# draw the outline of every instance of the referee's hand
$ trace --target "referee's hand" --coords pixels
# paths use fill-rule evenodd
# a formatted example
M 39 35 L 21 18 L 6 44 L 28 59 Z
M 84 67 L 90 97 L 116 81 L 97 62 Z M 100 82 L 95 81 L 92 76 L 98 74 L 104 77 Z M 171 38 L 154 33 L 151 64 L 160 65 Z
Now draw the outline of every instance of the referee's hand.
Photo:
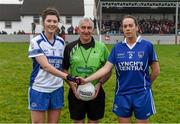
M 82 85 L 87 83 L 84 78 L 80 77 L 76 77 L 77 81 L 78 79 L 79 84 L 81 84 Z
M 94 94 L 93 99 L 95 99 L 98 95 L 101 87 L 101 83 L 97 83 L 95 86 L 95 96 Z
M 71 89 L 72 89 L 73 92 L 76 98 L 80 100 L 79 96 L 77 92 L 78 85 L 76 83 L 72 82 L 69 83 Z

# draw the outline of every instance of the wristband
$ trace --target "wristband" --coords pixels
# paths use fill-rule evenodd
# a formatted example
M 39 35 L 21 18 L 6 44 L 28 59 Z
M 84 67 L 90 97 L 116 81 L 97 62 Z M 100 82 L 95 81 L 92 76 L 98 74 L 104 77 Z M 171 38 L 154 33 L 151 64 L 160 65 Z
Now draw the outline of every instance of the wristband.
M 66 78 L 69 82 L 70 81 L 77 83 L 79 85 L 80 84 L 80 80 L 76 78 L 76 77 L 69 74 L 66 76 Z
M 98 82 L 102 85 L 103 85 L 103 82 L 101 81 Z

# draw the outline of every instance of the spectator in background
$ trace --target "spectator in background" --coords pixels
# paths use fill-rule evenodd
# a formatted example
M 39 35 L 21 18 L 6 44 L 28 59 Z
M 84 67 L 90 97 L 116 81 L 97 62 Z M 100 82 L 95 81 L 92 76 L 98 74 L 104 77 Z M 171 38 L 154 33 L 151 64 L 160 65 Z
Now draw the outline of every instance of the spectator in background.
M 67 29 L 68 33 L 69 34 L 71 35 L 74 34 L 73 31 L 74 33 L 74 27 L 72 25 Z
M 62 24 L 61 29 L 60 38 L 61 36 L 64 40 L 65 42 L 65 28 Z
M 65 28 L 62 24 L 61 29 L 61 35 L 65 35 Z
M 22 30 L 18 30 L 17 34 L 20 35 L 25 34 L 24 30 L 20 31 Z
M 1 34 L 6 35 L 8 33 L 6 31 L 2 30 Z
M 78 26 L 76 26 L 75 29 L 75 35 L 79 34 L 78 33 Z
M 63 38 L 64 42 L 65 40 L 65 34 L 62 34 L 59 28 L 59 26 L 56 31 L 56 35 L 61 36 L 59 37 Z
M 34 36 L 35 33 L 36 25 L 33 21 L 33 23 L 31 23 L 32 29 L 32 33 Z

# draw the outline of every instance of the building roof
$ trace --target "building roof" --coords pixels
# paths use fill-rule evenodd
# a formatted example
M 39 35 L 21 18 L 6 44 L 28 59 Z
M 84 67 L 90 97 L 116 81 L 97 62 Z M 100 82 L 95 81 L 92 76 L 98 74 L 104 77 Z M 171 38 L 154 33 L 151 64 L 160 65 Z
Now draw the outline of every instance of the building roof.
M 143 7 L 144 8 L 138 7 L 140 8 L 136 7 L 127 7 L 125 8 L 103 8 L 103 13 L 114 13 L 129 14 L 142 13 L 140 14 L 144 13 L 148 13 L 147 14 L 149 13 L 154 14 L 152 13 L 157 14 L 175 14 L 176 10 L 176 8 L 157 8 Z
M 0 21 L 20 21 L 20 16 L 29 15 L 31 16 L 36 15 L 40 15 L 43 10 L 48 7 L 54 7 L 59 10 L 61 16 L 84 16 L 84 0 L 24 0 L 23 4 L 0 4 Z
M 113 1 L 116 2 L 179 2 L 179 0 L 101 0 L 99 1 L 104 2 L 108 1 L 113 2 Z M 98 1 L 100 0 L 96 0 L 94 1 Z
M 141 2 L 145 2 L 148 3 L 146 2 L 151 3 L 156 3 L 160 2 L 167 3 L 173 3 L 180 2 L 180 0 L 93 0 L 95 1 L 95 5 L 97 6 L 99 2 L 104 3 L 111 3 L 109 2 L 113 3 L 111 2 L 120 3 L 120 2 L 123 3 L 121 2 L 126 3 L 135 3 L 139 2 L 137 3 Z
M 178 0 L 95 0 L 96 6 L 99 7 L 98 2 L 99 2 L 103 3 L 101 4 L 103 8 L 102 7 L 102 12 L 105 13 L 121 13 L 125 14 L 142 13 L 155 13 L 168 14 L 166 13 L 172 14 L 176 12 L 176 5 Z M 180 6 L 180 1 L 179 3 L 179 8 Z
M 48 7 L 54 7 L 59 10 L 60 14 L 60 15 L 65 16 L 84 16 L 84 0 L 24 0 L 21 11 L 22 16 L 23 15 L 40 15 L 43 10 Z
M 19 14 L 20 8 L 19 10 L 20 6 L 19 4 L 0 4 L 0 21 L 20 21 L 20 12 Z

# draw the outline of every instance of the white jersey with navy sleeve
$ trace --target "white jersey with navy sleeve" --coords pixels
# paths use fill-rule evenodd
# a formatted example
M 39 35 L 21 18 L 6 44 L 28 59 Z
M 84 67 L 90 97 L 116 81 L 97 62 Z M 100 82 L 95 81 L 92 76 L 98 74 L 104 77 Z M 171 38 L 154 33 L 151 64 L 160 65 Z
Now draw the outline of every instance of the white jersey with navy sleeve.
M 157 57 L 152 44 L 150 42 L 143 39 L 139 36 L 137 39 L 136 43 L 132 46 L 128 46 L 128 45 L 125 40 L 121 42 L 116 44 L 113 48 L 108 59 L 109 62 L 115 65 L 116 71 L 116 82 L 117 80 L 116 87 L 116 94 L 121 94 L 121 95 L 125 94 L 129 94 L 145 90 L 148 88 L 151 88 L 151 83 L 149 71 L 149 67 L 153 62 L 157 61 Z
M 49 42 L 45 35 L 44 36 L 44 32 L 43 32 L 37 36 L 30 41 L 29 49 L 29 53 L 28 57 L 32 58 L 33 64 L 33 69 L 30 78 L 30 87 L 33 87 L 31 88 L 40 92 L 45 92 L 49 93 L 63 86 L 63 79 L 55 76 L 42 69 L 42 68 L 38 62 L 36 61 L 35 57 L 43 55 L 47 57 L 49 63 L 55 67 L 56 69 L 61 70 L 62 68 L 62 64 L 64 48 L 64 40 L 61 38 L 57 36 L 54 36 L 54 40 L 53 44 Z

